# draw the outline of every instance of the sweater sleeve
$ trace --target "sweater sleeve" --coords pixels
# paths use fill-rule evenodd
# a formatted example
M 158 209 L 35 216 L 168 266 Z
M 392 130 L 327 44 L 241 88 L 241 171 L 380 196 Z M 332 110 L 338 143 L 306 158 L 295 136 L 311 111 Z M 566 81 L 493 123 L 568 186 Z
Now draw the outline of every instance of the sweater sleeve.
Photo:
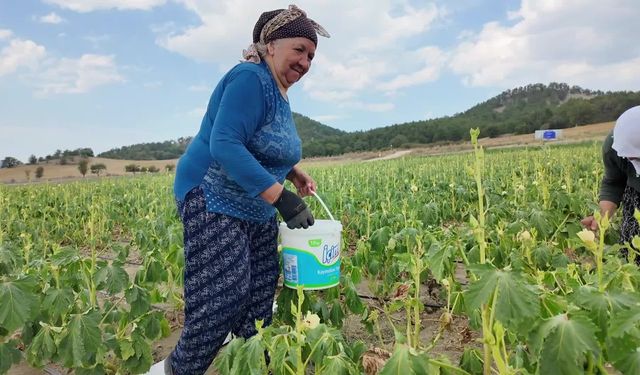
M 620 168 L 619 157 L 616 152 L 612 148 L 612 137 L 611 133 L 606 139 L 603 145 L 602 151 L 602 155 L 604 167 L 604 174 L 600 189 L 600 201 L 606 200 L 614 203 L 619 206 L 623 196 L 626 185 L 627 177 L 625 172 Z
M 266 109 L 264 90 L 257 73 L 249 71 L 240 71 L 230 79 L 224 90 L 212 128 L 210 140 L 210 152 L 213 158 L 219 162 L 229 177 L 245 190 L 251 196 L 257 196 L 276 182 L 276 178 L 266 170 L 249 151 L 246 146 L 260 125 L 264 122 Z

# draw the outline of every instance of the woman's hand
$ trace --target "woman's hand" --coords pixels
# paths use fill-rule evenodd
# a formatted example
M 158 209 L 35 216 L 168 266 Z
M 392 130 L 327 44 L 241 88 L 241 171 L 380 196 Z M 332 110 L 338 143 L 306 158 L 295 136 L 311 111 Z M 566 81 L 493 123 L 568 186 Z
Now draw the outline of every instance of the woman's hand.
M 313 178 L 296 166 L 294 166 L 287 176 L 287 179 L 291 181 L 296 188 L 299 196 L 303 197 L 312 195 L 316 190 L 317 186 Z

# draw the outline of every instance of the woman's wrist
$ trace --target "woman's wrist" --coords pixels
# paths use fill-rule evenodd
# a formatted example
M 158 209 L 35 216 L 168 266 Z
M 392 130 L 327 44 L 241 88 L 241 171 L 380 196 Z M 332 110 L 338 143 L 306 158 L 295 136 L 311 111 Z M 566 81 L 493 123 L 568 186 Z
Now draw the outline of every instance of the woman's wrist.
M 261 198 L 271 205 L 276 202 L 282 193 L 283 189 L 284 191 L 284 186 L 277 182 L 271 186 L 261 193 L 260 194 Z
M 295 178 L 298 173 L 298 170 L 296 166 L 294 166 L 289 172 L 286 177 L 286 179 L 291 181 Z

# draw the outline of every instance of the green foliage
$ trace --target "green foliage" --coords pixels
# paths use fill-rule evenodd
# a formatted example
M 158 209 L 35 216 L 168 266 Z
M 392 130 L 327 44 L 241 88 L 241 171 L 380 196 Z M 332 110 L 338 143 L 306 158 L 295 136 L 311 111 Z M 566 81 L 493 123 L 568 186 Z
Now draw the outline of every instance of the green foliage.
M 30 277 L 15 280 L 11 280 L 3 277 L 0 281 L 0 301 L 3 301 L 0 305 L 0 326 L 11 332 L 20 327 L 32 318 L 37 313 L 39 306 L 39 300 L 35 292 L 36 285 L 34 280 Z
M 584 374 L 583 366 L 586 362 L 589 355 L 599 358 L 600 350 L 596 337 L 597 328 L 588 318 L 578 314 L 560 314 L 545 321 L 535 334 L 532 342 L 535 351 L 540 353 L 540 373 L 548 374 L 555 373 L 568 374 Z
M 385 365 L 379 375 L 427 375 L 431 373 L 429 363 L 429 359 L 426 353 L 417 352 L 408 346 L 400 344 L 396 346 L 394 353 Z
M 78 163 L 78 169 L 80 173 L 81 173 L 83 177 L 85 176 L 88 170 L 89 161 L 86 159 L 81 159 Z
M 91 164 L 90 169 L 92 174 L 96 174 L 98 176 L 107 169 L 106 165 L 102 163 Z
M 488 267 L 475 266 L 471 269 L 480 279 L 471 283 L 465 297 L 468 307 L 474 309 L 484 304 L 492 305 L 496 319 L 506 327 L 514 330 L 523 329 L 527 332 L 526 327 L 522 327 L 523 322 L 530 328 L 531 321 L 539 315 L 539 307 L 537 295 L 520 274 L 509 270 L 499 270 Z
M 100 315 L 96 312 L 90 312 L 83 314 L 71 314 L 69 323 L 62 332 L 58 349 L 59 355 L 64 366 L 71 367 L 90 367 L 96 364 L 96 355 L 102 345 L 102 337 L 101 332 L 98 326 L 100 319 Z
M 13 157 L 7 156 L 2 161 L 0 165 L 0 168 L 13 168 L 23 164 L 22 162 L 17 159 Z
M 19 363 L 22 357 L 22 353 L 17 349 L 18 343 L 16 340 L 10 340 L 4 343 L 0 343 L 0 373 L 3 374 L 9 370 L 13 364 Z

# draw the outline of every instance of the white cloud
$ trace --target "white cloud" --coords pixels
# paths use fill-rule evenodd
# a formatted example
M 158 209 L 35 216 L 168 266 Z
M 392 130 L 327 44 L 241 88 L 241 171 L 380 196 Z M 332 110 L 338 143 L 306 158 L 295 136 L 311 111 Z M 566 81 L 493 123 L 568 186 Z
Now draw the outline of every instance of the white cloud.
M 46 52 L 45 47 L 41 46 L 30 40 L 12 39 L 7 46 L 0 50 L 0 76 L 6 75 L 15 72 L 21 67 L 27 67 L 31 69 L 36 68 L 40 61 L 45 58 Z
M 640 84 L 640 49 L 634 37 L 640 33 L 640 23 L 636 22 L 640 15 L 640 8 L 635 0 L 617 0 L 613 3 L 594 0 L 545 1 L 523 0 L 520 9 L 508 15 L 512 25 L 507 26 L 496 22 L 487 23 L 477 35 L 469 36 L 455 49 L 450 65 L 451 70 L 463 77 L 463 82 L 472 86 L 487 86 L 510 87 L 535 82 L 565 82 L 592 88 L 617 90 L 636 89 Z
M 73 59 L 63 58 L 56 62 L 55 65 L 47 69 L 39 75 L 36 84 L 38 95 L 60 94 L 73 93 L 85 93 L 96 87 L 102 86 L 119 82 L 124 82 L 124 78 L 118 72 L 113 56 L 86 54 L 77 59 Z
M 322 123 L 326 123 L 330 122 L 344 118 L 344 116 L 340 115 L 334 115 L 328 114 L 330 115 L 318 115 L 309 117 L 314 120 Z
M 0 40 L 6 39 L 10 38 L 13 34 L 11 30 L 5 29 L 0 29 Z
M 52 24 L 59 24 L 66 21 L 54 12 L 52 12 L 44 16 L 42 16 L 38 18 L 39 22 L 43 23 Z
M 100 10 L 116 9 L 119 10 L 149 10 L 157 6 L 165 5 L 166 0 L 45 0 L 46 3 L 58 5 L 59 7 L 82 13 Z
M 411 73 L 399 75 L 387 82 L 382 83 L 377 86 L 382 90 L 393 92 L 403 88 L 419 85 L 428 82 L 434 81 L 439 78 L 441 70 L 445 65 L 447 58 L 446 54 L 438 48 L 434 47 L 425 47 L 413 53 L 408 54 L 417 65 L 422 67 L 417 70 L 414 69 Z
M 423 37 L 446 13 L 435 5 L 425 3 L 420 7 L 412 6 L 410 0 L 360 0 L 345 2 L 341 0 L 309 0 L 299 4 L 310 17 L 325 27 L 332 36 L 330 40 L 320 37 L 317 53 L 310 73 L 302 80 L 303 90 L 315 99 L 338 103 L 351 99 L 359 109 L 376 111 L 387 110 L 393 104 L 359 103 L 354 99 L 360 95 L 371 92 L 380 94 L 437 79 L 444 63 L 441 58 L 445 54 L 434 47 L 422 46 L 415 47 L 416 38 Z M 220 69 L 227 69 L 241 58 L 241 52 L 251 41 L 253 27 L 262 11 L 284 7 L 282 1 L 268 0 L 175 0 L 199 16 L 201 24 L 184 29 L 162 27 L 156 31 L 158 35 L 157 43 L 165 48 L 196 60 L 217 63 Z

